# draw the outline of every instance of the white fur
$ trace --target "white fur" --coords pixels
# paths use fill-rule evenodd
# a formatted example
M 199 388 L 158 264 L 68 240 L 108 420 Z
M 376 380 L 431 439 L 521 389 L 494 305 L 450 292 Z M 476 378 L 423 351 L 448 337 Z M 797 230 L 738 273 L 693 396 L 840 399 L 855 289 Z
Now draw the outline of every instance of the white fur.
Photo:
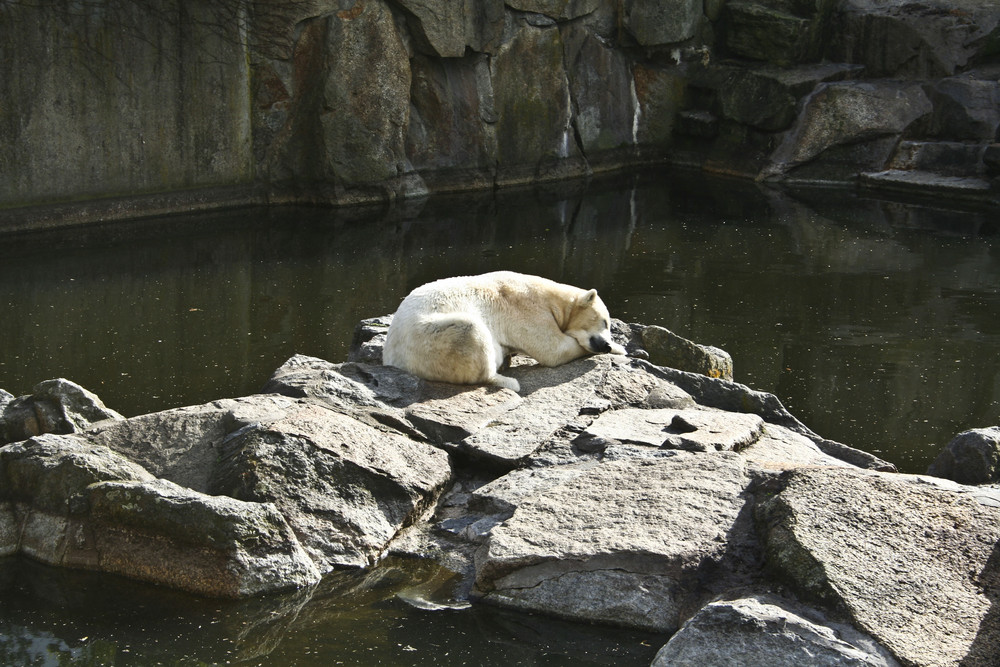
M 625 354 L 624 348 L 611 341 L 608 310 L 594 290 L 584 290 L 539 277 L 509 272 L 496 272 L 481 275 L 448 278 L 429 283 L 414 290 L 403 300 L 393 318 L 383 351 L 384 363 L 400 368 L 428 380 L 467 384 L 491 384 L 519 391 L 519 384 L 515 379 L 500 375 L 498 371 L 512 353 L 521 353 L 531 356 L 544 366 L 557 366 L 588 354 L 603 352 Z

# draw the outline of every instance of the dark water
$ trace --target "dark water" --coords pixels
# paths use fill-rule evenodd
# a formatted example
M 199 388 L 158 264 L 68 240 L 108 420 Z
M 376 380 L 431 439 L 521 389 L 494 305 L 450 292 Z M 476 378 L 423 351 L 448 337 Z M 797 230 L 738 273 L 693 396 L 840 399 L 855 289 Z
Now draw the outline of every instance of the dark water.
M 802 421 L 823 436 L 878 453 L 908 472 L 922 472 L 949 438 L 961 430 L 1000 423 L 1000 233 L 996 214 L 867 200 L 845 191 L 820 191 L 787 196 L 738 182 L 651 174 L 585 185 L 573 184 L 494 197 L 444 198 L 388 214 L 310 209 L 249 210 L 56 233 L 0 236 L 0 387 L 20 396 L 44 378 L 67 377 L 98 393 L 108 406 L 129 415 L 255 392 L 281 362 L 296 352 L 343 361 L 357 320 L 390 312 L 411 288 L 438 277 L 507 268 L 598 289 L 616 318 L 664 326 L 696 341 L 725 348 L 733 357 L 738 382 L 776 394 Z M 649 664 L 658 639 L 567 624 L 538 626 L 539 619 L 481 609 L 428 611 L 409 605 L 398 593 L 423 565 L 399 564 L 368 574 L 330 578 L 312 597 L 238 606 L 203 603 L 134 587 L 125 595 L 91 575 L 54 575 L 50 569 L 7 564 L 0 602 L 0 664 L 190 664 L 230 662 L 252 664 Z M 442 572 L 421 572 L 418 577 L 442 578 Z

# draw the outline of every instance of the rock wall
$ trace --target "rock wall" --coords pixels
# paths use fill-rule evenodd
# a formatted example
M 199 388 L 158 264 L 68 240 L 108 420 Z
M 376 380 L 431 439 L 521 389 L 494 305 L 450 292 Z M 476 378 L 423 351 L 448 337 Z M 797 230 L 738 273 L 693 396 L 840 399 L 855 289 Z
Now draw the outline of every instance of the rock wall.
M 715 0 L 316 0 L 306 3 L 277 0 L 165 0 L 29 3 L 13 0 L 0 6 L 3 105 L 0 109 L 0 208 L 7 218 L 41 222 L 52 217 L 108 217 L 254 201 L 313 201 L 342 204 L 388 200 L 446 190 L 493 187 L 587 175 L 596 171 L 662 160 L 757 179 L 859 183 L 868 188 L 932 192 L 996 202 L 1000 116 L 1000 8 L 987 0 L 944 2 L 829 0 L 814 2 Z M 24 206 L 116 198 L 116 203 L 74 205 L 29 215 Z

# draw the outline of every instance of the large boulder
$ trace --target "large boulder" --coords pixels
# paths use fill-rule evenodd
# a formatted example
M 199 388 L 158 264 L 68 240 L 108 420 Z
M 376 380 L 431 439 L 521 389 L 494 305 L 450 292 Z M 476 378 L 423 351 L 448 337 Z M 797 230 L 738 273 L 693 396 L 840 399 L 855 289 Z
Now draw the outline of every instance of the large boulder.
M 119 420 L 123 418 L 119 413 L 106 407 L 98 396 L 69 380 L 59 378 L 41 382 L 34 387 L 32 394 L 15 398 L 5 391 L 0 398 L 0 444 L 18 441 L 46 433 L 66 434 L 82 431 L 95 423 L 107 420 Z
M 974 429 L 958 434 L 940 453 L 928 469 L 928 474 L 953 480 L 963 484 L 983 484 L 1000 482 L 1000 427 L 995 426 L 983 429 Z
M 613 462 L 596 466 L 521 503 L 507 521 L 494 528 L 476 558 L 476 586 L 485 600 L 499 605 L 528 610 L 542 610 L 562 617 L 663 631 L 674 631 L 681 623 L 685 610 L 710 596 L 714 586 L 722 586 L 732 572 L 756 568 L 750 546 L 752 530 L 747 512 L 749 478 L 737 454 L 717 453 L 709 455 L 680 453 L 657 461 Z
M 241 597 L 315 584 L 320 573 L 302 549 L 281 514 L 271 505 L 244 503 L 230 498 L 209 496 L 154 477 L 145 469 L 103 446 L 97 446 L 76 435 L 45 435 L 0 448 L 0 555 L 21 554 L 54 565 L 111 572 L 204 595 L 224 597 Z
M 883 168 L 900 137 L 916 121 L 931 113 L 933 107 L 921 85 L 914 83 L 889 81 L 821 83 L 805 103 L 795 126 L 784 135 L 781 143 L 771 156 L 771 164 L 762 171 L 760 177 L 769 178 L 798 176 L 829 180 L 842 180 L 850 174 Z
M 420 518 L 451 479 L 451 466 L 444 451 L 367 424 L 324 407 L 305 404 L 268 423 L 248 425 L 225 440 L 220 447 L 221 460 L 214 473 L 211 487 L 214 493 L 260 503 L 273 503 L 289 522 L 312 558 L 324 573 L 335 567 L 361 567 L 373 564 L 400 529 Z
M 452 476 L 446 452 L 401 436 L 382 426 L 372 413 L 391 420 L 392 410 L 363 385 L 322 366 L 323 362 L 295 356 L 275 374 L 290 384 L 273 379 L 270 384 L 296 396 L 310 396 L 308 403 L 282 395 L 264 394 L 153 413 L 112 424 L 90 433 L 91 439 L 137 461 L 159 477 L 200 492 L 260 503 L 273 503 L 285 517 L 320 570 L 371 564 L 400 529 L 420 517 Z M 303 379 L 303 367 L 314 369 L 308 382 Z
M 1000 73 L 995 66 L 974 70 L 955 76 L 941 79 L 928 86 L 928 94 L 934 106 L 927 133 L 931 136 L 956 141 L 984 143 L 991 143 L 996 140 L 1000 126 Z
M 991 0 L 848 0 L 839 4 L 832 22 L 832 32 L 839 38 L 829 40 L 829 56 L 836 61 L 864 64 L 869 77 L 934 78 L 953 75 L 972 63 L 994 55 L 1000 23 L 1000 8 Z
M 640 45 L 645 46 L 667 45 L 683 42 L 694 36 L 704 16 L 702 0 L 626 0 L 622 6 L 622 22 L 624 26 Z
M 489 53 L 495 47 L 502 35 L 504 22 L 504 2 L 500 0 L 398 0 L 398 4 L 407 11 L 412 33 L 417 37 L 417 43 L 431 54 L 444 58 L 456 58 L 465 55 L 467 47 L 479 52 Z
M 96 564 L 101 570 L 213 597 L 242 598 L 312 585 L 319 582 L 320 570 L 304 550 L 286 519 L 273 504 L 246 502 L 224 496 L 202 494 L 161 479 L 148 482 L 106 482 L 88 487 L 86 497 L 91 510 L 82 525 L 71 527 L 71 535 L 82 533 L 88 537 L 74 548 L 88 553 L 75 553 L 62 564 L 76 566 Z
M 829 6 L 830 2 L 800 3 L 764 1 L 760 2 L 733 1 L 725 3 L 726 29 L 724 35 L 724 43 L 727 48 L 741 57 L 763 61 L 782 66 L 788 66 L 798 63 L 815 61 L 820 51 L 824 27 L 820 16 L 801 9 L 814 9 Z
M 654 364 L 702 374 L 711 377 L 733 380 L 733 362 L 729 354 L 716 347 L 697 344 L 662 327 L 653 325 L 647 326 L 631 324 L 632 333 L 638 333 L 643 347 L 649 355 L 649 360 Z
M 1000 508 L 986 506 L 968 495 L 951 492 L 908 478 L 861 470 L 799 469 L 786 473 L 768 490 L 772 495 L 756 507 L 756 518 L 763 538 L 765 557 L 777 576 L 804 596 L 844 610 L 858 629 L 874 637 L 906 665 L 993 665 L 1000 645 L 1000 621 L 996 613 L 1000 569 L 995 552 L 1000 538 Z

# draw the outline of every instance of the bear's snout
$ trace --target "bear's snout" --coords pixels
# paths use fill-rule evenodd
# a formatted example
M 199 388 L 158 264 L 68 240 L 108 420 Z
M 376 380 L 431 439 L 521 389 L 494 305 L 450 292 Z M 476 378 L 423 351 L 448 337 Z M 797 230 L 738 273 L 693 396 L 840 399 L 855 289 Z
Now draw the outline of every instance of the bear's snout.
M 611 342 L 600 336 L 591 336 L 589 340 L 589 345 L 593 353 L 607 353 L 611 352 Z

